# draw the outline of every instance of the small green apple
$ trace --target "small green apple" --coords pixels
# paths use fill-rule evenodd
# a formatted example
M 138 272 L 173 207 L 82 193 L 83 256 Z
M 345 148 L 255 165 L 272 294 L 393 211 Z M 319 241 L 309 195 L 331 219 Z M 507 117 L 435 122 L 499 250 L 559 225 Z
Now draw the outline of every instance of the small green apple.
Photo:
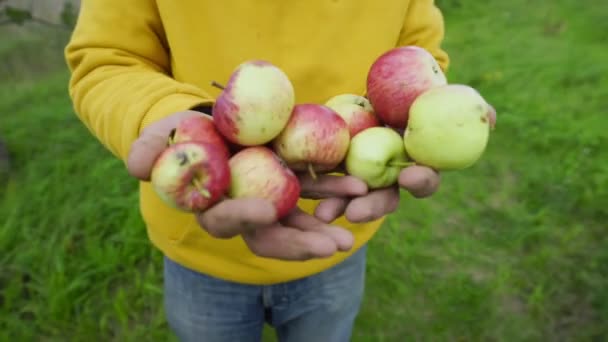
M 496 119 L 495 111 L 479 93 L 476 89 L 466 85 L 451 84 L 433 88 L 423 93 L 413 102 L 410 112 L 409 120 L 403 138 L 405 148 L 409 156 L 418 163 L 439 170 L 458 170 L 468 168 L 479 160 L 485 149 L 489 139 L 489 135 Z
M 356 136 L 352 138 L 345 160 L 345 166 L 348 174 L 359 178 L 365 182 L 372 189 L 387 187 L 396 184 L 401 170 L 405 167 L 414 163 L 409 162 L 404 147 L 402 137 L 390 127 L 372 127 L 359 132 Z

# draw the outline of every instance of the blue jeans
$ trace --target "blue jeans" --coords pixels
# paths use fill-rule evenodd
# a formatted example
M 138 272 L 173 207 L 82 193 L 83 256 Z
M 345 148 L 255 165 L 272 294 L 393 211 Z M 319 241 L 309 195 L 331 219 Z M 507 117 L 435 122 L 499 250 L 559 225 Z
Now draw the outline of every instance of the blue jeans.
M 350 340 L 355 319 L 359 311 L 364 291 L 365 266 L 366 262 L 366 245 L 345 261 L 321 273 L 301 279 L 279 284 L 260 286 L 242 284 L 226 281 L 193 271 L 165 258 L 164 278 L 165 308 L 169 325 L 181 341 L 224 342 L 257 342 L 261 340 L 263 326 L 265 322 L 275 328 L 279 341 L 284 342 L 346 342 Z

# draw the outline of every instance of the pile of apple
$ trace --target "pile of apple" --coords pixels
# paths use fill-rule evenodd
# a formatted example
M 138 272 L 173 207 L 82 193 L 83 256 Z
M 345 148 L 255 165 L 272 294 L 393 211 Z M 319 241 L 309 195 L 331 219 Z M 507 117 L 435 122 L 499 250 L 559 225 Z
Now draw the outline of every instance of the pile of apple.
M 185 211 L 203 211 L 225 198 L 265 198 L 273 203 L 280 219 L 295 207 L 300 195 L 301 187 L 296 173 L 307 172 L 314 178 L 320 173 L 340 171 L 361 178 L 372 189 L 395 185 L 402 168 L 414 164 L 424 165 L 437 170 L 459 170 L 472 166 L 483 154 L 496 119 L 495 111 L 474 88 L 460 84 L 448 84 L 445 75 L 432 55 L 425 49 L 415 46 L 390 49 L 374 61 L 367 76 L 367 95 L 341 94 L 333 97 L 323 104 L 296 103 L 294 88 L 288 77 L 281 69 L 267 61 L 253 60 L 242 63 L 233 71 L 225 87 L 214 82 L 222 91 L 213 105 L 212 118 L 202 114 L 181 121 L 171 134 L 167 147 L 154 164 L 151 179 L 155 191 L 168 204 Z

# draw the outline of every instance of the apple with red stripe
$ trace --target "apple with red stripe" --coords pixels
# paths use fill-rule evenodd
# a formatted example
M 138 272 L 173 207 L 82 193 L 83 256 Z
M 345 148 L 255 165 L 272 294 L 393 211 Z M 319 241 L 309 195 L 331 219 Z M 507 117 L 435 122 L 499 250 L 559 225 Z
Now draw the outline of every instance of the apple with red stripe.
M 365 97 L 360 95 L 346 93 L 334 96 L 325 103 L 326 106 L 332 109 L 345 120 L 348 126 L 351 139 L 360 132 L 368 128 L 380 126 L 380 123 L 369 100 Z
M 264 146 L 256 146 L 245 148 L 233 155 L 229 161 L 229 165 L 231 173 L 231 184 L 228 193 L 229 198 L 260 198 L 268 200 L 274 205 L 277 215 L 277 220 L 285 217 L 290 211 L 296 207 L 300 194 L 300 184 L 298 179 L 292 170 L 288 168 L 285 164 L 271 149 Z
M 402 131 L 407 125 L 411 105 L 418 96 L 427 90 L 437 86 L 446 85 L 448 80 L 433 55 L 424 48 L 416 46 L 405 46 L 391 49 L 381 55 L 372 63 L 367 76 L 367 96 L 376 114 L 384 124 Z
M 295 105 L 290 119 L 285 128 L 273 142 L 273 149 L 285 162 L 290 169 L 297 171 L 308 171 L 314 178 L 318 172 L 328 172 L 334 170 L 343 160 L 349 147 L 350 137 L 348 126 L 344 119 L 333 110 L 324 105 L 309 103 Z
M 195 212 L 204 211 L 222 199 L 230 186 L 230 172 L 227 158 L 224 149 L 219 145 L 207 142 L 195 141 L 189 141 L 170 144 L 160 155 L 154 163 L 151 174 L 151 183 L 155 191 L 162 200 L 169 205 L 182 211 Z
M 231 154 L 227 142 L 219 132 L 217 129 L 211 116 L 201 113 L 200 115 L 196 115 L 182 119 L 171 133 L 170 138 L 170 144 L 195 141 L 200 142 L 206 142 L 217 146 L 225 154 L 227 159 L 230 158 Z
M 278 67 L 266 61 L 260 60 L 251 60 L 242 63 L 232 72 L 225 87 L 215 81 L 211 84 L 222 90 L 211 109 L 217 129 L 228 141 L 241 146 L 250 146 L 263 145 L 271 141 L 280 133 L 287 123 L 295 103 L 295 94 L 293 86 L 286 74 Z

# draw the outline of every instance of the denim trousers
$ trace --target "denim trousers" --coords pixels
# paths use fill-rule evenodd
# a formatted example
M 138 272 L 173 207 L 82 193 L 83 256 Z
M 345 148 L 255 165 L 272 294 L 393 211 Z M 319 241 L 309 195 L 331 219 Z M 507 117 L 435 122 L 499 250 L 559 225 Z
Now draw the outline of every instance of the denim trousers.
M 348 342 L 351 338 L 354 322 L 360 308 L 364 291 L 366 256 L 366 245 L 341 263 L 320 273 L 305 278 L 278 284 L 260 286 L 236 283 L 215 278 L 186 268 L 165 257 L 164 264 L 164 301 L 166 315 L 169 325 L 180 341 L 189 342 L 261 342 L 263 327 L 265 323 L 275 328 L 278 340 L 282 342 Z

